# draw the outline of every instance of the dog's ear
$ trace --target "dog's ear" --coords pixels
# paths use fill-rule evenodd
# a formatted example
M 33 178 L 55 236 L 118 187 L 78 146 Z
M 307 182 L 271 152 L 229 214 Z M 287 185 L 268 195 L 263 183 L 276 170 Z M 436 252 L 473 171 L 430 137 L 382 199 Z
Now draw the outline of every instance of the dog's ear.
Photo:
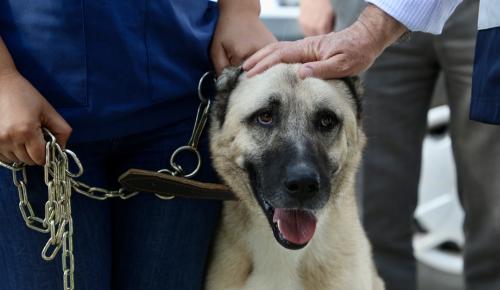
M 358 76 L 352 76 L 350 77 L 345 77 L 341 79 L 346 85 L 348 89 L 350 94 L 352 97 L 356 107 L 356 115 L 358 120 L 360 120 L 363 109 L 362 108 L 362 96 L 363 92 L 360 77 Z
M 216 84 L 216 95 L 214 104 L 213 108 L 216 120 L 219 122 L 219 128 L 224 124 L 229 98 L 232 92 L 237 85 L 240 75 L 244 72 L 241 66 L 238 67 L 229 67 L 223 70 L 221 74 L 218 78 Z

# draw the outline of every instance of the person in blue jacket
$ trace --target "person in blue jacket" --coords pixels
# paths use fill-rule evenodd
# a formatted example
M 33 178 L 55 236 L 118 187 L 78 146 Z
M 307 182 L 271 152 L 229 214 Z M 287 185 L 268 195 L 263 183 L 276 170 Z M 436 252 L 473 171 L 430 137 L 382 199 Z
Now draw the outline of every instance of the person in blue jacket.
M 198 81 L 203 73 L 214 68 L 219 74 L 225 66 L 239 64 L 248 56 L 276 39 L 259 20 L 260 5 L 258 0 L 219 0 L 218 4 L 207 0 L 107 1 L 84 0 L 5 0 L 0 2 L 0 160 L 4 162 L 22 162 L 29 165 L 43 165 L 45 158 L 45 142 L 41 128 L 48 128 L 55 136 L 59 144 L 75 151 L 85 167 L 85 173 L 80 180 L 89 184 L 112 189 L 118 187 L 117 177 L 129 167 L 155 170 L 166 168 L 170 154 L 189 139 L 199 101 L 196 90 Z M 164 201 L 144 193 L 127 201 L 118 200 L 98 201 L 74 194 L 72 198 L 76 263 L 75 281 L 77 289 L 110 290 L 201 289 L 209 247 L 219 215 L 220 202 L 180 199 Z M 46 235 L 32 231 L 25 226 L 17 205 L 19 200 L 9 171 L 0 169 L 0 290 L 52 290 L 62 288 L 61 262 L 47 263 L 40 258 L 40 251 L 47 239 Z M 40 213 L 47 198 L 47 189 L 43 181 L 43 169 L 38 166 L 29 166 L 28 171 L 28 194 L 36 212 Z M 206 153 L 206 137 L 202 137 L 203 166 L 195 178 L 204 181 L 216 181 Z

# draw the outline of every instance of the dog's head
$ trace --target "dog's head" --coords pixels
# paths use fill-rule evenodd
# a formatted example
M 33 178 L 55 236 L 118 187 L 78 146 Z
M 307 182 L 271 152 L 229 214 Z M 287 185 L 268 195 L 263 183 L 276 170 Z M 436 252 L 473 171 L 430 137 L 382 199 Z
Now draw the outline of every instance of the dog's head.
M 364 141 L 364 136 L 359 126 L 360 104 L 357 78 L 327 81 L 314 78 L 300 79 L 297 75 L 298 66 L 281 64 L 274 67 L 262 74 L 249 79 L 238 68 L 226 69 L 217 82 L 218 92 L 212 112 L 210 144 L 215 169 L 248 209 L 256 215 L 267 219 L 278 242 L 287 249 L 301 249 L 312 239 L 318 218 L 339 199 L 343 192 L 349 192 L 355 170 Z

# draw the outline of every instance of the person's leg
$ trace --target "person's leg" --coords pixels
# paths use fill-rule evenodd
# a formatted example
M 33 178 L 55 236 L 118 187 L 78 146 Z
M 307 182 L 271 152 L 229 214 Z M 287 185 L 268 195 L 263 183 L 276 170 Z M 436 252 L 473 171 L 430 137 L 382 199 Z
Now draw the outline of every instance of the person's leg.
M 457 175 L 458 187 L 462 203 L 466 213 L 464 225 L 465 235 L 465 277 L 467 289 L 474 290 L 487 290 L 500 289 L 500 248 L 498 244 L 500 237 L 500 229 L 499 225 L 500 215 L 500 127 L 496 126 L 483 124 L 469 120 L 469 110 L 471 90 L 471 83 L 478 5 L 478 1 L 465 1 L 457 10 L 452 18 L 445 28 L 443 36 L 437 41 L 439 58 L 443 65 L 451 110 L 451 134 L 453 142 L 453 147 L 457 168 Z
M 41 251 L 50 235 L 36 232 L 26 227 L 19 211 L 18 205 L 19 201 L 17 191 L 13 184 L 10 172 L 0 167 L 0 290 L 57 290 L 63 288 L 61 259 L 60 254 L 50 263 L 41 259 Z M 108 290 L 110 282 L 110 238 L 109 205 L 105 203 L 91 200 L 73 192 L 72 201 L 72 214 L 74 226 L 75 288 L 79 290 Z M 43 181 L 43 171 L 41 167 L 29 167 L 28 172 L 28 196 L 37 215 L 42 215 L 44 204 L 47 199 L 47 188 Z M 91 151 L 81 146 L 69 144 L 69 148 L 74 148 L 86 167 L 87 172 L 83 180 L 99 185 L 104 185 L 100 150 Z
M 416 289 L 416 268 L 412 246 L 412 220 L 417 201 L 417 195 L 421 157 L 421 147 L 426 128 L 426 115 L 438 73 L 438 69 L 431 43 L 431 36 L 415 33 L 410 41 L 391 47 L 384 52 L 364 77 L 365 95 L 364 125 L 368 140 L 362 170 L 362 216 L 365 229 L 373 247 L 374 257 L 379 273 L 385 282 L 388 290 L 409 290 Z
M 171 289 L 198 290 L 203 288 L 206 261 L 210 245 L 219 216 L 220 202 L 216 201 L 182 199 L 162 200 L 149 193 L 143 193 L 127 201 L 116 201 L 113 206 L 113 290 L 166 290 Z M 193 122 L 191 119 L 176 129 L 165 128 L 163 132 L 151 132 L 126 138 L 117 144 L 115 160 L 121 160 L 117 165 L 117 175 L 129 168 L 140 168 L 154 170 L 169 168 L 168 163 L 171 154 L 177 147 L 186 144 L 190 136 Z M 194 179 L 214 182 L 215 176 L 211 168 L 205 140 L 202 153 L 204 166 Z M 187 170 L 188 165 L 182 161 L 178 162 Z

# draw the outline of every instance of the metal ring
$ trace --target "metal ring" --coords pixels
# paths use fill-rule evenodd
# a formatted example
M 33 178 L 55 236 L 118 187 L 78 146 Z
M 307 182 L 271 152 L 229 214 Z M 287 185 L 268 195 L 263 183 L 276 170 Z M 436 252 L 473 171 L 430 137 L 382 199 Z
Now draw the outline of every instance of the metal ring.
M 73 173 L 67 169 L 66 172 L 70 177 L 75 178 L 80 177 L 84 172 L 83 166 L 81 162 L 77 156 L 74 152 L 68 149 L 64 149 L 64 152 L 72 158 L 74 162 L 78 169 L 78 171 L 77 173 Z
M 198 95 L 201 102 L 205 104 L 209 101 L 209 100 L 210 99 L 203 95 L 202 91 L 204 82 L 209 79 L 210 76 L 213 83 L 214 81 L 214 84 L 216 80 L 214 76 L 212 71 L 207 71 L 200 79 L 198 85 Z
M 193 147 L 189 146 L 182 146 L 177 149 L 174 152 L 171 156 L 170 161 L 170 165 L 174 168 L 180 168 L 178 167 L 180 166 L 175 163 L 175 159 L 178 154 L 184 151 L 189 151 L 195 153 L 195 154 L 197 158 L 197 165 L 195 169 L 190 173 L 188 174 L 184 174 L 183 177 L 189 178 L 195 175 L 199 170 L 201 166 L 201 156 L 197 149 Z
M 16 162 L 9 164 L 5 162 L 1 161 L 0 162 L 0 166 L 12 171 L 19 171 L 23 169 L 24 168 L 24 164 L 22 163 L 16 163 Z
M 56 140 L 55 136 L 46 128 L 41 129 L 43 130 L 44 136 L 48 138 L 48 140 L 46 139 L 47 142 L 54 143 L 56 142 Z

